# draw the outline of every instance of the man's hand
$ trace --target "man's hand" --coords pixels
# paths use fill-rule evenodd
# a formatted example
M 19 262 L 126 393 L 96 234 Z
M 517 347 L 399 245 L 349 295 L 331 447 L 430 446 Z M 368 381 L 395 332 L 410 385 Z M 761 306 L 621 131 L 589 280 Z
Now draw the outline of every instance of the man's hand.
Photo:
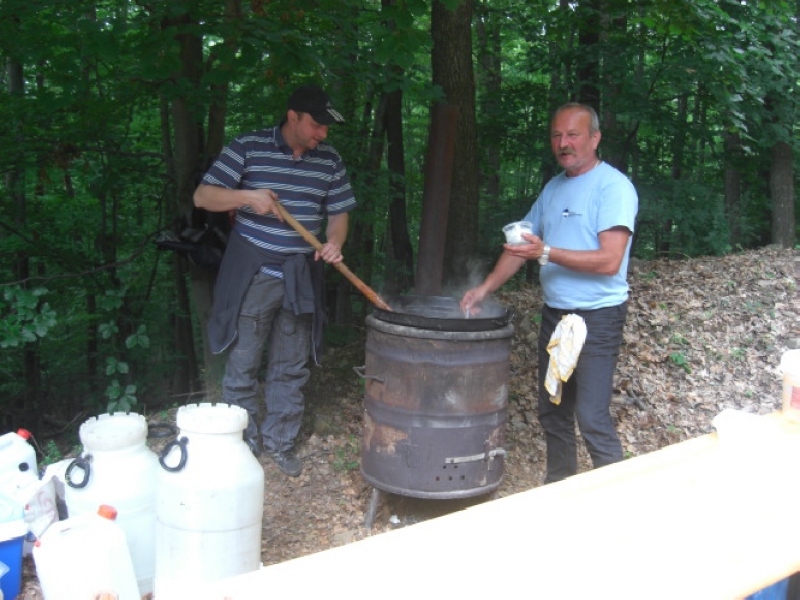
M 274 191 L 267 189 L 244 190 L 223 188 L 223 187 L 205 184 L 200 184 L 194 194 L 194 205 L 212 212 L 227 212 L 247 206 L 255 213 L 261 215 L 274 214 L 280 221 L 284 221 L 277 207 L 278 197 Z
M 481 311 L 480 305 L 483 301 L 488 293 L 488 288 L 483 284 L 465 292 L 460 302 L 460 306 L 466 317 L 479 314 Z
M 248 190 L 245 205 L 250 207 L 253 212 L 260 215 L 272 214 L 276 216 L 279 220 L 284 221 L 276 205 L 279 200 L 278 196 L 274 191 L 267 189 L 258 189 L 256 190 Z
M 513 256 L 525 260 L 536 260 L 542 255 L 544 248 L 544 243 L 542 239 L 535 235 L 523 233 L 522 236 L 528 243 L 515 245 L 504 244 L 504 250 Z
M 330 264 L 336 264 L 342 262 L 343 258 L 340 247 L 338 244 L 331 242 L 327 242 L 322 246 L 321 250 L 315 253 L 315 260 L 321 259 Z

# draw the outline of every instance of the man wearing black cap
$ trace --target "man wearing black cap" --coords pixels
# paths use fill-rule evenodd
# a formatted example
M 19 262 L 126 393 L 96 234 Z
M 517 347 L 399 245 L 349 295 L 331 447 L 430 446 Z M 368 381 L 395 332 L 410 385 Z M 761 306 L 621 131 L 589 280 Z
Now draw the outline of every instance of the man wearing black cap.
M 256 456 L 263 450 L 287 476 L 300 476 L 303 462 L 296 453 L 295 441 L 302 422 L 304 403 L 302 389 L 310 374 L 306 364 L 311 353 L 317 363 L 324 319 L 321 260 L 333 264 L 343 261 L 341 251 L 348 231 L 348 213 L 356 204 L 342 158 L 334 148 L 325 142 L 330 124 L 345 122 L 341 114 L 334 108 L 328 95 L 317 85 L 305 85 L 296 89 L 288 100 L 286 117 L 279 125 L 238 136 L 224 150 L 204 176 L 194 195 L 195 206 L 214 212 L 235 211 L 235 221 L 214 290 L 214 304 L 208 330 L 212 353 L 229 352 L 222 387 L 222 401 L 243 407 L 250 417 L 243 436 Z M 275 204 L 279 203 L 314 235 L 319 235 L 326 217 L 325 242 L 318 253 L 282 219 Z M 258 427 L 258 374 L 265 344 L 268 350 L 264 389 L 267 412 L 264 422 Z

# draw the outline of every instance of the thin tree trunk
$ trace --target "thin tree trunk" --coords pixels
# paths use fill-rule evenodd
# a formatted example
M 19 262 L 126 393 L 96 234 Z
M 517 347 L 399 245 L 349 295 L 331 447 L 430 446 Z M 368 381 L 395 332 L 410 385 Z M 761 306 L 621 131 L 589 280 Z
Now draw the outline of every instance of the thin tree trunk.
M 175 214 L 181 219 L 195 227 L 205 227 L 226 234 L 230 229 L 228 215 L 223 213 L 207 213 L 194 209 L 193 194 L 205 170 L 224 146 L 228 87 L 227 83 L 217 83 L 210 86 L 210 98 L 207 138 L 204 139 L 203 123 L 195 111 L 196 102 L 195 97 L 205 95 L 206 91 L 201 88 L 202 71 L 206 62 L 204 58 L 204 39 L 194 32 L 201 29 L 192 14 L 186 13 L 165 21 L 162 26 L 166 31 L 175 28 L 179 30 L 175 37 L 179 50 L 179 67 L 176 78 L 192 91 L 172 100 L 170 114 L 174 131 L 174 153 L 171 157 L 174 180 Z M 174 393 L 192 392 L 199 377 L 199 372 L 188 294 L 190 290 L 203 341 L 205 372 L 205 390 L 213 390 L 218 385 L 225 359 L 211 354 L 206 327 L 211 312 L 215 269 L 199 266 L 184 258 L 175 256 L 175 278 L 181 280 L 176 285 L 178 305 L 183 308 L 175 319 L 175 338 L 179 355 L 183 356 L 181 368 L 176 378 Z M 239 30 L 236 26 L 241 18 L 241 0 L 226 0 L 222 16 L 230 26 L 230 36 L 223 40 L 227 52 L 234 54 L 239 44 Z M 167 143 L 169 139 L 166 115 L 162 115 L 162 126 L 165 130 Z M 187 278 L 191 286 L 182 285 Z
M 470 262 L 477 250 L 479 206 L 478 157 L 475 110 L 475 87 L 472 54 L 472 24 L 473 0 L 465 0 L 453 11 L 448 10 L 443 3 L 437 0 L 433 3 L 431 28 L 433 41 L 432 64 L 433 83 L 442 86 L 446 103 L 457 108 L 459 113 L 457 128 L 446 236 L 444 264 L 444 283 L 449 286 L 458 286 L 468 280 Z
M 392 197 L 389 212 L 390 255 L 395 268 L 394 276 L 386 280 L 392 280 L 397 292 L 405 292 L 414 287 L 414 264 L 413 249 L 409 233 L 406 206 L 405 166 L 404 157 L 404 146 L 402 120 L 402 90 L 397 90 L 387 94 L 386 103 L 387 164 L 392 177 L 390 185 Z
M 627 39 L 627 6 L 618 6 L 618 1 L 605 0 L 604 5 L 604 12 L 601 16 L 602 29 L 603 89 L 600 118 L 602 123 L 603 139 L 600 150 L 603 159 L 624 173 L 628 167 L 627 151 L 629 134 L 624 125 L 616 118 L 619 107 L 619 99 L 623 83 L 619 74 L 624 73 L 626 79 L 631 70 L 628 59 L 629 43 Z
M 176 213 L 185 217 L 193 212 L 193 194 L 198 182 L 204 156 L 202 126 L 193 110 L 191 97 L 183 96 L 172 101 L 171 114 L 174 131 L 174 162 Z M 191 318 L 188 312 L 175 316 L 175 340 L 180 346 L 175 350 L 182 357 L 180 368 L 175 370 L 181 375 L 174 383 L 173 393 L 183 394 L 193 390 L 192 374 L 198 373 L 195 356 Z M 205 325 L 210 314 L 212 286 L 212 275 L 210 271 L 192 265 L 182 258 L 176 258 L 175 279 L 185 279 L 188 274 L 191 279 L 192 294 L 203 334 L 206 342 Z M 187 32 L 176 35 L 179 46 L 180 70 L 178 77 L 192 85 L 194 89 L 199 89 L 203 56 L 202 38 Z M 179 282 L 176 286 L 179 306 L 187 306 L 186 299 L 180 297 L 183 287 Z M 177 25 L 189 26 L 193 23 L 191 15 L 182 15 Z M 214 362 L 208 344 L 204 343 L 206 364 L 210 366 Z M 218 375 L 207 368 L 206 372 L 209 378 Z
M 791 145 L 783 141 L 774 143 L 771 149 L 770 180 L 770 194 L 772 201 L 772 241 L 784 248 L 794 248 L 796 240 L 795 232 L 796 226 L 793 160 Z
M 577 96 L 576 100 L 591 106 L 599 113 L 601 97 L 600 90 L 600 54 L 598 50 L 602 25 L 601 18 L 602 13 L 600 0 L 580 0 L 577 11 L 579 32 L 578 37 L 578 51 L 579 61 L 577 65 Z
M 740 168 L 738 163 L 741 156 L 741 140 L 738 134 L 728 133 L 724 135 L 725 151 L 724 191 L 725 205 L 725 213 L 729 231 L 729 244 L 734 247 L 741 242 L 741 196 L 742 192 Z
M 24 393 L 18 400 L 15 407 L 21 413 L 20 422 L 29 423 L 31 428 L 39 429 L 41 415 L 38 409 L 40 402 L 40 382 L 41 376 L 38 344 L 27 343 L 22 350 Z M 25 192 L 24 157 L 20 154 L 18 162 L 7 167 L 5 174 L 5 186 L 11 198 L 14 210 L 13 219 L 14 227 L 21 231 L 27 226 L 27 200 Z M 12 58 L 8 58 L 6 64 L 7 89 L 10 96 L 23 96 L 25 88 L 23 64 Z M 29 278 L 31 268 L 29 259 L 25 252 L 15 252 L 12 258 L 15 279 L 25 282 Z M 15 132 L 15 136 L 21 143 L 22 131 L 20 122 L 7 123 Z M 24 144 L 20 143 L 18 147 L 23 148 Z
M 501 146 L 503 132 L 496 122 L 501 115 L 502 73 L 502 52 L 500 34 L 500 24 L 486 2 L 477 2 L 476 7 L 477 17 L 478 63 L 480 67 L 478 71 L 481 122 L 489 124 L 482 129 L 480 153 L 482 157 L 481 185 L 486 197 L 486 207 L 490 210 L 500 209 L 501 185 L 500 171 L 501 167 Z

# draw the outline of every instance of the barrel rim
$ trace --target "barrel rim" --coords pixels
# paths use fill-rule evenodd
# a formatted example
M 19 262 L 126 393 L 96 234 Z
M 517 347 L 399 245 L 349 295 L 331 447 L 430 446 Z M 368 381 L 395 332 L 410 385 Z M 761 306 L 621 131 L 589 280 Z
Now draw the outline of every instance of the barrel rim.
M 462 317 L 459 299 L 448 296 L 426 296 L 406 294 L 405 295 L 391 296 L 386 299 L 392 310 L 385 310 L 379 307 L 372 307 L 372 315 L 385 322 L 428 330 L 470 332 L 492 330 L 507 325 L 513 317 L 513 310 L 489 299 L 483 302 L 481 312 L 468 318 Z M 459 317 L 418 314 L 417 309 L 423 308 L 433 311 L 443 309 L 451 313 L 457 313 Z
M 513 336 L 514 329 L 513 325 L 509 323 L 501 327 L 487 330 L 469 331 L 444 331 L 437 329 L 429 329 L 393 323 L 388 322 L 373 315 L 368 315 L 365 321 L 368 328 L 384 333 L 413 338 L 462 341 L 480 341 L 509 338 Z

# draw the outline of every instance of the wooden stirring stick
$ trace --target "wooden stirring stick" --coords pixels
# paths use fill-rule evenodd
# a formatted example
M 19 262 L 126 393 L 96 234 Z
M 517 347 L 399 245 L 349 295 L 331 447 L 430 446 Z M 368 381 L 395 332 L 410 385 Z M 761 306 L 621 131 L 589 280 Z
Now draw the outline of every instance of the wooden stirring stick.
M 379 308 L 387 311 L 392 312 L 391 307 L 373 290 L 359 278 L 347 267 L 343 261 L 332 265 L 346 278 L 371 302 Z M 294 229 L 317 251 L 321 251 L 323 246 L 320 241 L 291 215 L 286 210 L 277 200 L 275 203 L 283 219 Z

